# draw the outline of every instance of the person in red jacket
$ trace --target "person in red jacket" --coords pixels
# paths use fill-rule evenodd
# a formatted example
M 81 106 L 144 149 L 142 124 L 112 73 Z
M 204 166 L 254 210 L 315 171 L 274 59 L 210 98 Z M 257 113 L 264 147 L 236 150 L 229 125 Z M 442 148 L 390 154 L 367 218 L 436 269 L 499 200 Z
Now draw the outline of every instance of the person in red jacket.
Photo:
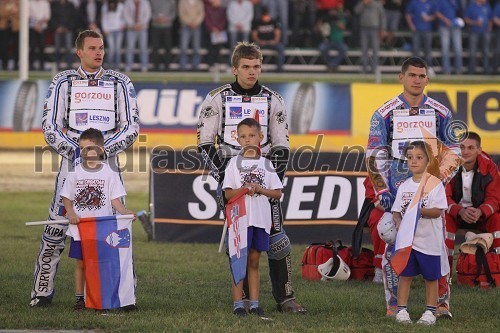
M 462 142 L 460 146 L 464 163 L 456 175 L 446 186 L 446 192 L 448 204 L 448 209 L 445 215 L 446 221 L 446 242 L 451 270 L 452 267 L 456 233 L 459 228 L 470 229 L 475 229 L 493 234 L 494 238 L 491 251 L 500 254 L 500 178 L 498 166 L 492 160 L 489 155 L 482 151 L 480 136 L 474 132 L 469 132 L 468 138 Z M 440 285 L 447 282 L 440 280 Z

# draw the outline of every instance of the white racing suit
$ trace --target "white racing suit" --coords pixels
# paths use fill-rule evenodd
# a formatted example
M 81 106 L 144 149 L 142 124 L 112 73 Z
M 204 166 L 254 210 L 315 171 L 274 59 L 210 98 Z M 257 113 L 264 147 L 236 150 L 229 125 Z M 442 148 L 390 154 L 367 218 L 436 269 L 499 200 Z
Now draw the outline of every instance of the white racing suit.
M 81 132 L 88 128 L 96 128 L 103 132 L 105 140 L 105 153 L 111 167 L 119 173 L 117 154 L 133 144 L 139 134 L 139 116 L 136 101 L 136 93 L 132 83 L 127 76 L 116 71 L 100 69 L 97 73 L 88 76 L 81 67 L 77 70 L 69 70 L 58 73 L 53 79 L 45 99 L 42 122 L 42 128 L 46 142 L 53 149 L 62 157 L 58 174 L 55 183 L 55 192 L 49 210 L 49 220 L 64 219 L 64 207 L 60 194 L 67 175 L 72 170 L 74 158 L 79 156 L 78 141 Z M 67 224 L 45 226 L 39 251 L 35 265 L 34 279 L 31 294 L 32 306 L 37 303 L 36 297 L 46 297 L 51 301 L 55 293 L 54 283 L 60 256 L 65 247 Z
M 395 198 L 399 185 L 412 175 L 403 156 L 406 145 L 413 141 L 423 140 L 422 132 L 431 146 L 434 154 L 438 159 L 443 183 L 446 185 L 456 173 L 461 164 L 459 142 L 454 130 L 457 123 L 453 122 L 451 112 L 442 104 L 431 98 L 424 96 L 422 103 L 419 107 L 411 108 L 402 94 L 387 102 L 372 115 L 367 151 L 367 166 L 370 178 L 374 186 L 376 195 L 388 191 Z M 398 278 L 389 263 L 393 250 L 393 246 L 388 246 L 382 259 L 382 266 L 388 314 L 393 314 L 397 306 L 397 296 Z M 450 289 L 448 284 L 440 285 L 439 296 L 439 304 L 449 304 Z M 430 135 L 434 139 L 427 139 Z
M 219 184 L 219 189 L 217 194 L 220 206 L 224 209 L 224 196 L 221 189 L 226 165 L 230 158 L 237 155 L 240 151 L 241 147 L 237 141 L 237 125 L 244 118 L 255 118 L 255 113 L 259 112 L 259 119 L 264 136 L 261 145 L 261 154 L 272 161 L 278 175 L 282 181 L 285 173 L 289 155 L 289 144 L 287 115 L 283 99 L 279 94 L 268 88 L 257 83 L 252 89 L 245 90 L 235 83 L 222 86 L 210 92 L 202 104 L 197 133 L 199 150 L 212 175 Z M 291 270 L 290 241 L 283 228 L 283 217 L 279 200 L 270 199 L 272 219 L 272 223 L 270 235 L 270 248 L 268 255 L 273 295 L 278 305 L 295 298 L 291 283 Z M 215 144 L 219 146 L 217 150 Z

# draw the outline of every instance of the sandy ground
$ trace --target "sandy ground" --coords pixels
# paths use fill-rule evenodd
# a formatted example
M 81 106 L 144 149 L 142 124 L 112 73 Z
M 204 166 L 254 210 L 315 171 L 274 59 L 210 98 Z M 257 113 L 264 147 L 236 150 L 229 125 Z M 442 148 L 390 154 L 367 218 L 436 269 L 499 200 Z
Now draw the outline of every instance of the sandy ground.
M 55 178 L 57 175 L 59 165 L 58 154 L 47 151 L 42 154 L 31 151 L 0 151 L 0 192 L 29 191 L 53 191 Z M 148 167 L 149 156 L 140 161 L 134 160 L 133 163 L 127 163 L 126 156 L 122 156 L 120 160 L 125 169 L 123 173 L 124 180 L 127 192 L 148 192 Z

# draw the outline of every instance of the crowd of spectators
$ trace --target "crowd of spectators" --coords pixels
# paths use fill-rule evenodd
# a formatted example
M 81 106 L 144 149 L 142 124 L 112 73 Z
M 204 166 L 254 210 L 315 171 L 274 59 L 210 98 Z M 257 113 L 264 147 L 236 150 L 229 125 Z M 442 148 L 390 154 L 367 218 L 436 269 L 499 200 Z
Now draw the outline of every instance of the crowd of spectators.
M 222 59 L 219 52 L 223 48 L 232 48 L 238 40 L 252 40 L 262 47 L 276 50 L 277 71 L 283 71 L 285 49 L 290 47 L 320 50 L 330 71 L 336 71 L 345 60 L 345 56 L 350 49 L 360 49 L 363 72 L 373 72 L 380 63 L 379 52 L 381 48 L 391 50 L 402 49 L 425 58 L 430 65 L 431 75 L 433 64 L 439 64 L 443 73 L 476 73 L 493 74 L 499 72 L 500 46 L 500 0 L 29 0 L 30 69 L 44 71 L 48 60 L 56 64 L 58 70 L 72 67 L 75 59 L 72 42 L 77 32 L 86 29 L 95 29 L 103 32 L 107 52 L 106 67 L 124 70 L 165 71 L 175 67 L 181 70 L 198 70 L 202 59 L 200 52 L 203 47 L 209 51 L 204 60 L 209 66 L 218 63 L 229 64 L 229 58 Z M 0 44 L 2 69 L 17 70 L 19 30 L 19 0 L 0 0 Z M 175 47 L 179 49 L 178 66 L 171 66 L 173 59 L 171 49 Z M 431 50 L 440 50 L 440 59 L 432 59 Z M 397 39 L 397 31 L 407 31 L 406 38 Z M 337 50 L 338 56 L 332 57 L 329 50 Z M 54 46 L 48 53 L 47 46 Z

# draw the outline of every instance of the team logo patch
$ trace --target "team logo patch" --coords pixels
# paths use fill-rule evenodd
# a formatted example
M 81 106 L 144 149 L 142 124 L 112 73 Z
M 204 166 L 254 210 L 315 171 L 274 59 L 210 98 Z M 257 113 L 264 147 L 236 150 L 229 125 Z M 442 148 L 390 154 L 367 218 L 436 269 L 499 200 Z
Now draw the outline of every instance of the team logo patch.
M 50 88 L 49 88 L 46 95 L 46 99 L 50 98 L 51 94 L 52 96 L 52 90 L 54 89 Z
M 76 125 L 79 126 L 86 126 L 88 123 L 88 113 L 84 112 L 86 113 L 76 113 L 75 116 Z
M 242 101 L 245 102 L 250 102 L 251 101 L 251 97 L 249 96 L 243 96 Z
M 229 115 L 231 119 L 241 119 L 242 117 L 242 107 L 240 106 L 230 106 L 229 109 Z
M 284 112 L 280 111 L 276 114 L 276 119 L 278 123 L 278 124 L 282 124 L 286 120 L 286 116 L 285 116 Z
M 98 80 L 94 79 L 90 80 L 89 79 L 88 85 L 91 86 L 97 86 L 98 84 Z
M 214 107 L 208 106 L 201 111 L 201 117 L 206 118 L 208 118 L 217 115 L 218 113 L 217 111 L 212 108 Z
M 55 134 L 51 133 L 47 136 L 47 138 L 46 139 L 49 144 L 53 144 L 57 141 L 56 140 Z M 47 129 L 45 130 L 49 130 L 51 129 Z
M 113 248 L 129 248 L 130 246 L 130 233 L 128 229 L 123 229 L 119 230 L 116 230 L 110 233 L 105 239 L 107 244 Z
M 412 107 L 409 112 L 410 116 L 417 115 L 418 115 L 419 111 L 420 110 L 416 107 Z
M 377 127 L 379 125 L 379 121 L 375 119 L 371 121 L 371 123 L 370 127 L 373 128 Z

